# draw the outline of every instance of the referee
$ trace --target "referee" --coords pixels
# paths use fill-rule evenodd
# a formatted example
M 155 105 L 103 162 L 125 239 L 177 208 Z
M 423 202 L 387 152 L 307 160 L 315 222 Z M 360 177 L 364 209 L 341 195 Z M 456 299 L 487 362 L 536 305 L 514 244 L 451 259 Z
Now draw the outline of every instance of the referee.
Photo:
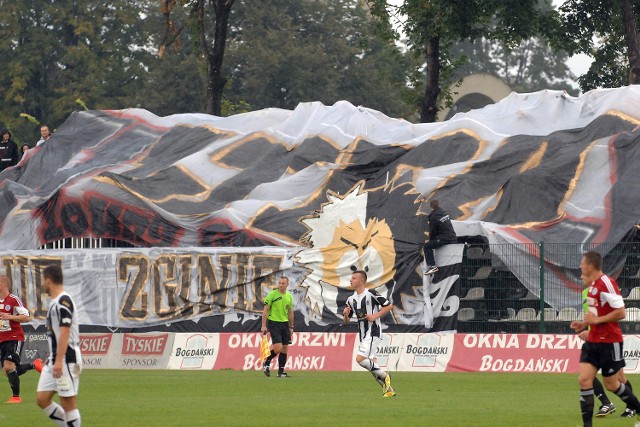
M 288 345 L 291 344 L 291 338 L 294 328 L 293 299 L 291 293 L 287 291 L 289 283 L 289 279 L 283 276 L 279 279 L 277 289 L 272 290 L 265 299 L 262 320 L 262 326 L 261 330 L 263 334 L 270 333 L 273 346 L 270 354 L 263 363 L 263 370 L 266 376 L 270 376 L 270 363 L 278 354 L 278 377 L 287 377 L 288 375 L 284 370 L 287 358 Z

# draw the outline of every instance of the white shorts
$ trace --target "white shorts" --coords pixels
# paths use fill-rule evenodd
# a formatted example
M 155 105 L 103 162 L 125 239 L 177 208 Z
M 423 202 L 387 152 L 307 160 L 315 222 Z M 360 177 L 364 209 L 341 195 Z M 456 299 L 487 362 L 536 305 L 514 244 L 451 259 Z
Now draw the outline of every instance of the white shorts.
M 46 391 L 55 391 L 60 397 L 70 397 L 75 396 L 78 394 L 81 365 L 73 363 L 63 365 L 63 375 L 59 378 L 55 378 L 53 375 L 53 364 L 47 363 L 41 372 L 37 388 L 37 392 Z
M 356 354 L 373 360 L 377 358 L 377 350 L 379 345 L 381 341 L 381 338 L 368 336 L 361 341 Z

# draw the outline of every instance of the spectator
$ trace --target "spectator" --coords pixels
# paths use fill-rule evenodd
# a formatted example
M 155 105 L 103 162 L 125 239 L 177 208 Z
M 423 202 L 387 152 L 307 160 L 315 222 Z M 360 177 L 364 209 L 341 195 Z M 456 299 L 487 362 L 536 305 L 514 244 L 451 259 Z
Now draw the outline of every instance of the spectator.
M 20 148 L 20 156 L 23 157 L 30 148 L 31 147 L 27 144 L 23 144 Z
M 439 271 L 439 269 L 435 262 L 434 250 L 440 247 L 449 244 L 457 243 L 457 236 L 454 230 L 449 216 L 440 206 L 438 200 L 430 200 L 430 206 L 433 210 L 428 215 L 429 240 L 424 244 L 423 249 L 427 268 L 426 275 L 432 275 Z
M 48 125 L 44 124 L 40 126 L 40 130 L 41 138 L 37 143 L 36 146 L 39 146 L 49 139 L 51 135 Z
M 11 138 L 11 134 L 9 130 L 3 129 L 0 133 L 0 171 L 5 169 L 18 163 L 20 156 L 18 148 L 14 141 Z

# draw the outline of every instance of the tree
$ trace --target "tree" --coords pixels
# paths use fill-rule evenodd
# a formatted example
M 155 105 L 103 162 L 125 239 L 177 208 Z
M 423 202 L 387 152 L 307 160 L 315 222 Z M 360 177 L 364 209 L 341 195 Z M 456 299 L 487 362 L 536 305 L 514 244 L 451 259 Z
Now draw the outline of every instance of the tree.
M 409 116 L 410 108 L 404 100 L 407 90 L 405 81 L 404 58 L 397 48 L 374 34 L 376 23 L 361 2 L 356 0 L 263 0 L 257 8 L 255 2 L 244 0 L 237 3 L 230 29 L 227 69 L 231 82 L 226 95 L 235 102 L 244 100 L 254 109 L 273 107 L 292 109 L 300 102 L 320 101 L 328 105 L 343 99 L 355 104 L 373 108 L 393 116 Z
M 187 24 L 183 23 L 176 25 L 170 17 L 177 6 L 181 5 L 190 9 L 190 17 L 194 40 L 206 62 L 207 72 L 206 99 L 205 113 L 221 116 L 222 112 L 222 96 L 227 80 L 223 74 L 223 64 L 226 46 L 230 15 L 235 0 L 161 0 L 162 11 L 165 18 L 165 28 L 159 51 L 164 52 L 168 46 L 174 43 L 176 38 L 170 34 L 178 35 Z
M 94 0 L 0 0 L 0 56 L 4 59 L 0 70 L 0 84 L 3 88 L 0 121 L 12 128 L 18 140 L 32 143 L 37 137 L 37 128 L 30 122 L 19 117 L 20 113 L 25 113 L 55 128 L 71 112 L 77 108 L 76 100 L 80 99 L 93 108 L 122 108 L 128 106 L 129 94 L 143 88 L 146 71 L 145 61 L 152 55 L 146 48 L 147 37 L 143 29 L 141 16 L 148 14 L 149 1 L 114 0 L 109 2 Z
M 580 87 L 585 91 L 599 87 L 613 87 L 640 83 L 640 54 L 637 28 L 639 1 L 627 0 L 568 0 L 560 6 L 560 18 L 554 39 L 555 45 L 567 50 L 570 54 L 585 53 L 595 58 L 587 74 L 579 77 Z
M 387 4 L 387 0 L 371 0 L 373 13 L 387 22 L 391 13 L 407 17 L 400 27 L 406 36 L 408 46 L 424 59 L 424 92 L 420 101 L 419 112 L 421 122 L 434 122 L 441 102 L 450 95 L 447 90 L 453 76 L 453 70 L 461 63 L 454 60 L 448 52 L 452 44 L 465 39 L 473 41 L 483 36 L 491 40 L 501 40 L 510 48 L 525 39 L 542 32 L 550 18 L 549 1 L 527 0 L 518 1 L 486 0 L 406 0 L 395 10 Z

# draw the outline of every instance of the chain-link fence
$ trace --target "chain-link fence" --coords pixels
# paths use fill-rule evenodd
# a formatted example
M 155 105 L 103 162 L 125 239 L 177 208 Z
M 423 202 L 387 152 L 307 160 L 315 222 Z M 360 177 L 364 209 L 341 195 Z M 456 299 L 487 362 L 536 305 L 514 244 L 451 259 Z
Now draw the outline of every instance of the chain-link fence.
M 582 291 L 584 287 L 580 279 L 580 261 L 583 253 L 592 250 L 605 254 L 603 271 L 617 280 L 627 307 L 627 318 L 620 323 L 624 333 L 640 333 L 640 242 L 605 245 L 590 245 L 566 243 L 512 244 L 497 245 L 479 244 L 467 246 L 463 258 L 461 280 L 461 295 L 458 332 L 514 333 L 568 333 L 570 320 L 582 319 Z

